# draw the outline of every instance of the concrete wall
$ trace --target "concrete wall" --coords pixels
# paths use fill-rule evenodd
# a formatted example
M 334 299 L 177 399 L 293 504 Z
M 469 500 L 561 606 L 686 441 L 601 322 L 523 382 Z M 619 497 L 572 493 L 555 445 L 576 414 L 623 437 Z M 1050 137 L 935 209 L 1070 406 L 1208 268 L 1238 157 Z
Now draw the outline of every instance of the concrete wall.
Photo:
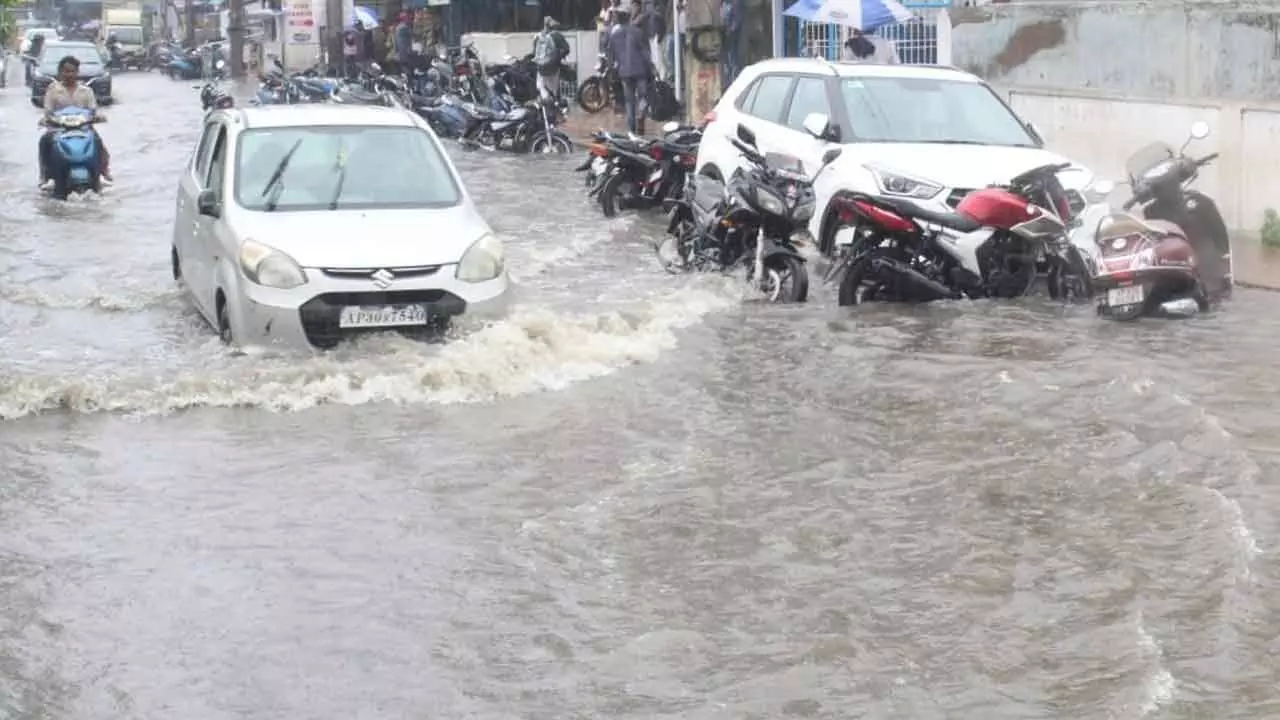
M 1007 95 L 1014 110 L 1040 129 L 1050 147 L 1093 168 L 1099 175 L 1120 179 L 1126 158 L 1144 144 L 1158 140 L 1179 146 L 1193 121 L 1205 120 L 1213 130 L 1211 136 L 1188 147 L 1193 154 L 1221 153 L 1219 160 L 1203 172 L 1196 186 L 1217 199 L 1228 225 L 1243 236 L 1257 235 L 1268 207 L 1280 210 L 1280 7 L 1260 8 L 1235 2 L 1173 2 L 1152 5 L 1143 2 L 1065 3 L 1051 1 L 953 9 L 953 64 L 982 76 Z

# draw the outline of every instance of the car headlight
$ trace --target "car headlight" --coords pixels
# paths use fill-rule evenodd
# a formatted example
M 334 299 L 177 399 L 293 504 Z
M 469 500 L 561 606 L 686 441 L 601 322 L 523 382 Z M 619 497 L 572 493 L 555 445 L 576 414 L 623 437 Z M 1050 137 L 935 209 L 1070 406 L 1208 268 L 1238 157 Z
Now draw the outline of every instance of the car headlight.
M 307 280 L 305 273 L 297 263 L 288 255 L 273 248 L 251 240 L 246 240 L 241 249 L 239 256 L 240 265 L 247 278 L 258 285 L 281 289 L 291 289 L 305 284 Z
M 886 195 L 924 199 L 929 199 L 939 194 L 943 189 L 941 185 L 922 179 L 909 176 L 872 165 L 865 165 L 866 169 L 871 172 L 881 192 Z
M 787 215 L 787 208 L 785 203 L 782 198 L 771 190 L 757 185 L 755 191 L 756 197 L 756 201 L 761 209 L 771 214 L 783 216 Z
M 465 252 L 457 266 L 456 278 L 462 282 L 475 283 L 493 280 L 501 275 L 505 267 L 504 249 L 501 241 L 490 233 L 485 233 Z

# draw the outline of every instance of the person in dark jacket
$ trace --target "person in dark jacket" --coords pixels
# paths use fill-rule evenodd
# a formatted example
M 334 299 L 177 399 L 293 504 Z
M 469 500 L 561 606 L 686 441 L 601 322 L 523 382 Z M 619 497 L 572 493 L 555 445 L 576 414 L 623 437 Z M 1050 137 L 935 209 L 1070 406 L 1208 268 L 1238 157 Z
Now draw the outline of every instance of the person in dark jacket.
M 610 46 L 612 56 L 622 83 L 627 124 L 630 132 L 644 134 L 644 116 L 647 109 L 648 88 L 653 71 L 649 45 L 643 29 L 631 21 L 629 13 L 619 11 L 617 15 L 620 26 L 611 39 Z
M 412 65 L 413 45 L 413 32 L 411 15 L 407 12 L 402 12 L 399 17 L 399 23 L 395 26 L 394 37 L 394 44 L 396 59 L 400 72 L 408 72 Z
M 561 74 L 564 62 L 570 53 L 570 47 L 559 29 L 559 23 L 553 18 L 547 15 L 544 19 L 544 29 L 535 37 L 533 49 L 533 60 L 537 68 L 537 86 L 540 93 L 544 90 L 553 96 L 558 98 L 560 94 Z

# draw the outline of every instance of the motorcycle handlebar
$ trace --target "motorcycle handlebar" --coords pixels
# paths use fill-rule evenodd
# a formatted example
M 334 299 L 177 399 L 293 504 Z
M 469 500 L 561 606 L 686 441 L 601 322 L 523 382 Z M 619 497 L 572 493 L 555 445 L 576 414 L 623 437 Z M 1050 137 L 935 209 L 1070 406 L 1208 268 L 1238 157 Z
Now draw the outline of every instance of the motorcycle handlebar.
M 1219 157 L 1219 153 L 1214 152 L 1194 162 L 1198 167 L 1206 165 L 1214 160 Z

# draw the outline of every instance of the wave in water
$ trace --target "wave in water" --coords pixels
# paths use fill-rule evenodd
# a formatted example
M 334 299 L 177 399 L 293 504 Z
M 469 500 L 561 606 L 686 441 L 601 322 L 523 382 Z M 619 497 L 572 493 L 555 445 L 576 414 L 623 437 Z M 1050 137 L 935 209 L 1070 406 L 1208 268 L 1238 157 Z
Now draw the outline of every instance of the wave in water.
M 699 278 L 694 284 L 655 299 L 633 312 L 622 311 L 572 316 L 541 309 L 518 311 L 510 318 L 445 344 L 437 353 L 429 346 L 406 340 L 389 340 L 396 351 L 386 357 L 346 360 L 327 354 L 279 366 L 266 366 L 261 357 L 241 357 L 224 368 L 184 374 L 169 380 L 137 376 L 111 377 L 51 377 L 30 375 L 0 379 L 0 419 L 14 419 L 54 410 L 159 414 L 195 407 L 256 407 L 276 411 L 296 411 L 324 404 L 356 405 L 373 402 L 436 403 L 480 402 L 496 398 L 562 388 L 580 380 L 603 376 L 628 365 L 651 362 L 676 343 L 675 330 L 692 325 L 708 313 L 740 303 L 743 290 L 721 278 Z

